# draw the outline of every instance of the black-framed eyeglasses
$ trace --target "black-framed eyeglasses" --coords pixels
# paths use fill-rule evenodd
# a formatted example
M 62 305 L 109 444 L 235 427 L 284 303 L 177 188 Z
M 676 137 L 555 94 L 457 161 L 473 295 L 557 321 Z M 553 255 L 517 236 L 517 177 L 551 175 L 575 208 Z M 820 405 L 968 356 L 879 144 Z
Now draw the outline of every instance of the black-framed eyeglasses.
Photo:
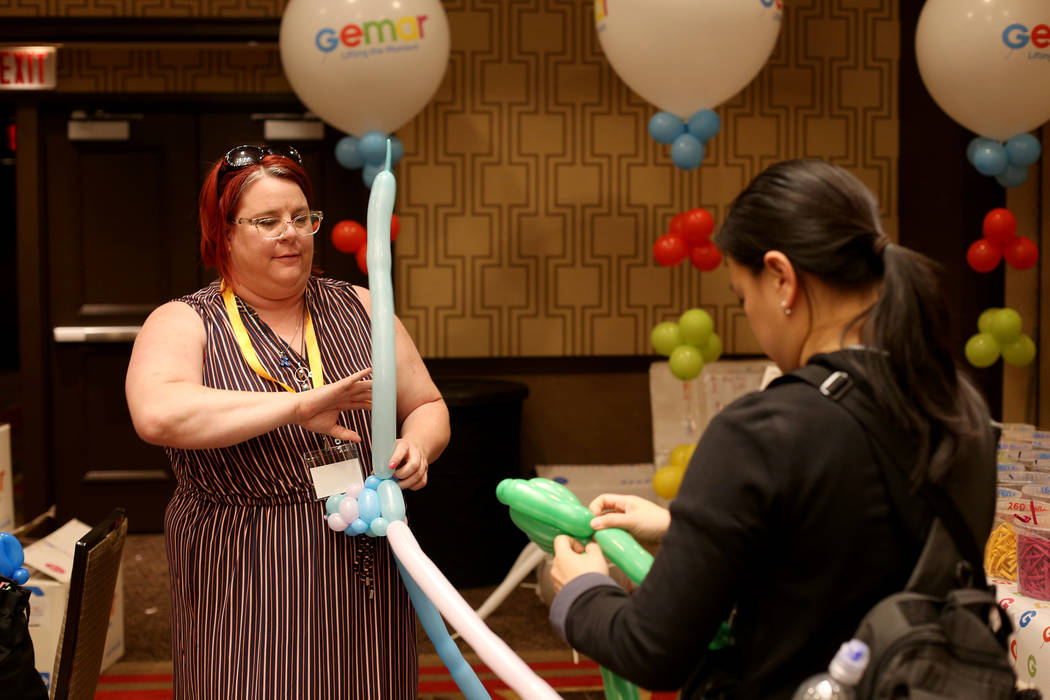
M 256 228 L 261 237 L 268 239 L 276 239 L 283 236 L 289 222 L 297 235 L 306 237 L 314 235 L 319 229 L 323 216 L 323 212 L 319 210 L 314 210 L 296 216 L 287 221 L 281 217 L 269 216 L 250 218 L 239 218 L 231 221 L 236 224 L 251 224 Z
M 289 145 L 258 146 L 254 145 L 240 145 L 229 150 L 224 156 L 217 177 L 217 191 L 221 196 L 223 178 L 227 172 L 259 163 L 266 155 L 273 155 L 288 158 L 301 166 L 302 162 L 301 156 L 295 148 Z

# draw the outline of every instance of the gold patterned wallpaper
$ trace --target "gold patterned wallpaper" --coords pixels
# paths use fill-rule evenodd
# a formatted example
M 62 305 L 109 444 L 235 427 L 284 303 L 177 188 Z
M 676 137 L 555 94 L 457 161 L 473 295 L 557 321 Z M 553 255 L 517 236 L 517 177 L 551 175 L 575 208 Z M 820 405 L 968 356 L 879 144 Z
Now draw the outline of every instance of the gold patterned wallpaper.
M 671 164 L 667 147 L 655 144 L 646 131 L 649 118 L 657 110 L 627 89 L 604 59 L 594 28 L 592 3 L 579 0 L 490 1 L 464 0 L 447 3 L 452 30 L 452 57 L 445 83 L 428 108 L 399 133 L 406 146 L 399 212 L 407 232 L 397 249 L 398 312 L 430 357 L 646 354 L 651 326 L 695 305 L 710 310 L 729 352 L 759 353 L 723 269 L 703 274 L 686 263 L 668 270 L 652 261 L 651 246 L 674 214 L 698 205 L 709 209 L 720 222 L 729 202 L 754 174 L 774 161 L 797 156 L 827 157 L 856 173 L 881 199 L 885 229 L 896 235 L 896 209 L 898 17 L 894 0 L 786 2 L 780 39 L 768 65 L 744 91 L 717 109 L 724 125 L 699 169 L 685 172 Z
M 397 312 L 427 357 L 503 357 L 649 354 L 648 334 L 653 325 L 698 305 L 711 311 L 728 353 L 759 353 L 723 269 L 702 273 L 687 263 L 664 269 L 652 260 L 651 246 L 675 213 L 700 205 L 721 220 L 732 197 L 762 168 L 780 159 L 807 156 L 827 158 L 853 171 L 880 199 L 885 230 L 896 236 L 898 27 L 897 0 L 790 0 L 785 3 L 780 39 L 767 65 L 743 91 L 717 108 L 723 125 L 700 168 L 686 173 L 672 164 L 667 147 L 653 142 L 646 127 L 656 109 L 624 86 L 603 55 L 595 32 L 592 0 L 446 0 L 453 49 L 443 85 L 423 112 L 399 131 L 406 153 L 397 170 L 402 231 L 395 250 Z M 203 48 L 100 47 L 70 48 L 59 63 L 59 90 L 78 92 L 290 92 L 275 45 L 255 47 Z M 279 17 L 284 4 L 276 0 L 0 0 L 0 15 L 84 17 Z

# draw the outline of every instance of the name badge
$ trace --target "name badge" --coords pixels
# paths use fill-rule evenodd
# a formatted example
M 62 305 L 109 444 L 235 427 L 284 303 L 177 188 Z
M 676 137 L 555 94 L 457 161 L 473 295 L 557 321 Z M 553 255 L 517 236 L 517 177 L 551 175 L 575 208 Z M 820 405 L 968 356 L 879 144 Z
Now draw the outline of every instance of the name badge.
M 303 454 L 304 463 L 308 467 L 316 501 L 323 500 L 332 495 L 351 491 L 355 485 L 363 487 L 364 481 L 363 471 L 355 443 L 346 443 L 336 440 L 334 445 Z

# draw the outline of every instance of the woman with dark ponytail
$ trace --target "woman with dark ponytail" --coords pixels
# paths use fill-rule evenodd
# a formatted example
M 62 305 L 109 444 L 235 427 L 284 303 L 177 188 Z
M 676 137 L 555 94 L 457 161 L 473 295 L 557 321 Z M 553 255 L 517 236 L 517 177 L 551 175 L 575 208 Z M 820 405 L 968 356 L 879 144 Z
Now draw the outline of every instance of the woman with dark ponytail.
M 869 191 L 844 169 L 816 159 L 779 162 L 758 175 L 733 203 L 715 241 L 726 257 L 731 283 L 761 347 L 785 374 L 812 365 L 846 373 L 869 401 L 878 429 L 865 425 L 805 382 L 780 380 L 729 405 L 711 421 L 699 443 L 669 511 L 637 497 L 603 494 L 590 503 L 594 528 L 619 527 L 661 545 L 649 575 L 637 590 L 628 595 L 610 579 L 600 549 L 560 536 L 556 541 L 552 577 L 558 593 L 551 608 L 551 622 L 571 645 L 623 677 L 651 690 L 682 689 L 682 697 L 789 698 L 803 679 L 825 669 L 840 644 L 852 637 L 863 615 L 879 600 L 904 588 L 917 560 L 934 516 L 915 491 L 931 483 L 944 490 L 959 509 L 978 543 L 986 542 L 994 510 L 995 441 L 987 406 L 955 366 L 948 345 L 948 307 L 937 282 L 938 267 L 926 257 L 891 242 L 881 229 L 878 205 Z M 899 464 L 906 470 L 912 498 L 902 505 L 892 498 L 883 475 Z M 733 654 L 713 654 L 708 647 L 722 621 L 733 616 Z M 953 583 L 954 558 L 929 592 L 940 595 Z M 896 438 L 892 456 L 870 436 L 888 433 Z M 716 692 L 714 677 L 734 680 Z

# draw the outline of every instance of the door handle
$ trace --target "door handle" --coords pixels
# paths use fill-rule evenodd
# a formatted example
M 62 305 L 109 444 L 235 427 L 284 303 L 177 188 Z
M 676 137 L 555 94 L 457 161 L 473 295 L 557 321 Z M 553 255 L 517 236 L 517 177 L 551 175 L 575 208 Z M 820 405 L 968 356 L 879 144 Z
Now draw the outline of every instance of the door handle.
M 120 343 L 133 342 L 142 326 L 62 326 L 53 328 L 53 338 L 56 343 Z

